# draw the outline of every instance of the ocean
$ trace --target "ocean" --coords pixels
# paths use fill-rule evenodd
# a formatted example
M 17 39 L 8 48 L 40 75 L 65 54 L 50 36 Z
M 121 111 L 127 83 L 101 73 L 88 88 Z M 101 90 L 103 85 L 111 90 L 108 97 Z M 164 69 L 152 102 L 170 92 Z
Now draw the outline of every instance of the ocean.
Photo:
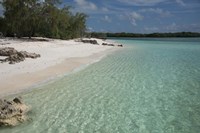
M 55 81 L 25 93 L 20 94 L 26 103 L 33 107 L 29 115 L 31 119 L 25 123 L 13 128 L 1 128 L 0 133 L 199 133 L 200 131 L 200 38 L 139 38 L 135 39 L 117 38 L 111 38 L 115 41 L 124 44 L 123 48 L 109 55 L 101 60 L 79 71 L 61 78 Z

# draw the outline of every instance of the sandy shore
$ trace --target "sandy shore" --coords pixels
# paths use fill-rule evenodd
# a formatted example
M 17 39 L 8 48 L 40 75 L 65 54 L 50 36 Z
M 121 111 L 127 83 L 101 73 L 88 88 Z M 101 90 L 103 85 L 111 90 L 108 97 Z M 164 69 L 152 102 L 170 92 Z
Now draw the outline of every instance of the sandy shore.
M 33 53 L 33 52 L 41 55 L 41 57 L 36 59 L 26 59 L 25 61 L 18 63 L 12 65 L 7 63 L 0 63 L 0 97 L 5 97 L 5 96 L 21 92 L 38 84 L 51 79 L 58 76 L 68 73 L 83 65 L 89 64 L 98 60 L 106 55 L 112 51 L 117 49 L 116 47 L 106 46 L 101 45 L 105 41 L 99 40 L 101 39 L 96 39 L 100 45 L 93 45 L 88 43 L 77 42 L 73 40 L 65 41 L 67 40 L 58 40 L 40 41 L 28 41 L 20 40 L 4 39 L 0 39 L 0 43 L 0 48 L 7 47 L 12 47 L 19 51 L 25 51 Z M 5 57 L 0 56 L 1 59 Z M 6 44 L 2 46 L 1 44 Z

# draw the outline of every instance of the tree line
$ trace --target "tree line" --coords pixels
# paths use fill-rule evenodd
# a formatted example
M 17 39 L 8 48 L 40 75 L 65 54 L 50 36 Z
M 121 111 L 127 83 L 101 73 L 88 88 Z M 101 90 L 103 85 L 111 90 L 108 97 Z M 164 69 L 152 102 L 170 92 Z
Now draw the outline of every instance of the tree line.
M 1 32 L 6 36 L 16 36 L 20 38 L 25 36 L 30 38 L 34 36 L 39 36 L 51 38 L 68 39 L 80 37 L 82 36 L 86 29 L 86 20 L 87 16 L 83 13 L 72 13 L 69 6 L 62 6 L 60 0 L 46 0 L 42 2 L 42 0 L 2 0 L 1 4 L 3 5 L 4 11 L 3 16 L 0 17 L 0 32 Z
M 91 35 L 91 37 L 101 38 L 114 37 L 200 37 L 200 33 L 192 32 L 184 32 L 168 33 L 152 33 L 148 34 L 132 33 L 124 33 L 126 32 L 118 33 L 108 33 L 96 32 L 92 32 Z

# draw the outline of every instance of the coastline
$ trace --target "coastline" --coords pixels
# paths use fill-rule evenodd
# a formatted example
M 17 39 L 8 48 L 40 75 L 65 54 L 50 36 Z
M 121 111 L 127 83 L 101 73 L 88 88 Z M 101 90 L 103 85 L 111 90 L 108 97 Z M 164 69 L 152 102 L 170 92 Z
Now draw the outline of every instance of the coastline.
M 79 42 L 75 42 L 74 40 L 67 41 L 59 40 L 53 40 L 53 44 L 45 44 L 48 42 L 18 42 L 20 43 L 12 42 L 9 44 L 4 46 L 0 46 L 0 47 L 13 47 L 19 49 L 27 50 L 31 52 L 36 52 L 41 54 L 41 58 L 35 59 L 29 59 L 19 63 L 12 65 L 6 63 L 0 64 L 1 68 L 0 73 L 1 73 L 0 82 L 1 86 L 0 87 L 0 97 L 5 97 L 31 90 L 37 87 L 37 86 L 44 85 L 48 82 L 53 81 L 59 77 L 62 77 L 75 71 L 80 70 L 84 65 L 84 67 L 99 61 L 106 56 L 115 51 L 119 49 L 117 47 L 113 47 L 98 45 L 94 45 L 86 43 Z M 44 59 L 43 55 L 45 51 L 42 45 L 51 49 L 45 54 L 49 56 L 53 49 L 54 50 L 52 54 L 57 53 L 61 53 L 56 58 L 50 57 Z M 105 41 L 99 39 L 95 39 L 99 44 Z M 27 48 L 23 46 L 24 43 L 31 43 Z M 71 51 L 71 53 L 63 54 L 62 52 L 65 52 L 65 50 Z M 33 43 L 34 43 L 38 49 L 36 50 L 32 47 Z M 62 47 L 55 50 L 54 47 Z M 53 63 L 57 58 L 59 61 Z M 31 67 L 32 64 L 36 66 Z M 62 49 L 62 51 L 58 51 Z

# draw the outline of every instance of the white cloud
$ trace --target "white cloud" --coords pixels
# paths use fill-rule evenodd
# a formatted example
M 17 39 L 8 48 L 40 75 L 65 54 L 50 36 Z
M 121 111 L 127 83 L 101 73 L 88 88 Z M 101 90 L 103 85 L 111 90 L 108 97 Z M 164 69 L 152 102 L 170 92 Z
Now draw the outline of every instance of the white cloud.
M 109 16 L 105 15 L 102 19 L 102 20 L 110 23 L 111 21 L 112 23 L 112 20 Z
M 159 30 L 159 28 L 157 27 L 145 27 L 144 29 L 147 33 L 158 32 Z
M 108 8 L 104 7 L 103 6 L 102 11 L 107 12 L 109 11 Z
M 176 2 L 182 6 L 185 6 L 185 2 L 184 4 L 183 0 L 176 0 Z
M 140 11 L 139 12 L 147 13 L 151 13 L 149 12 L 158 14 L 163 17 L 169 16 L 172 14 L 168 11 L 165 11 L 159 8 L 149 8 L 145 9 L 138 10 Z
M 108 30 L 102 29 L 100 29 L 100 32 L 108 32 Z
M 126 16 L 122 14 L 117 14 L 117 16 L 120 20 L 124 20 L 127 19 L 127 16 Z
M 137 25 L 136 21 L 144 19 L 143 18 L 143 16 L 136 12 L 130 12 L 132 13 L 128 14 L 129 19 L 132 25 L 135 26 Z
M 178 31 L 177 30 L 179 26 L 174 22 L 173 23 L 167 26 L 166 25 L 166 30 L 172 32 Z
M 86 1 L 87 0 L 74 0 L 79 7 L 80 8 L 84 9 L 85 10 L 97 10 L 97 7 L 94 3 Z
M 188 29 L 184 31 L 198 32 L 200 32 L 200 24 L 199 23 L 197 24 L 192 24 L 188 26 L 185 26 L 185 28 Z
M 87 30 L 89 32 L 91 32 L 95 30 L 91 27 L 88 27 Z
M 182 31 L 191 32 L 200 32 L 200 24 L 194 24 L 196 23 L 190 24 L 177 24 L 175 22 L 171 23 L 171 24 L 164 27 L 163 27 L 162 31 L 163 30 L 167 32 L 184 32 Z
M 165 2 L 167 0 L 117 0 L 120 2 L 125 4 L 129 4 L 137 6 L 152 6 L 162 2 Z

